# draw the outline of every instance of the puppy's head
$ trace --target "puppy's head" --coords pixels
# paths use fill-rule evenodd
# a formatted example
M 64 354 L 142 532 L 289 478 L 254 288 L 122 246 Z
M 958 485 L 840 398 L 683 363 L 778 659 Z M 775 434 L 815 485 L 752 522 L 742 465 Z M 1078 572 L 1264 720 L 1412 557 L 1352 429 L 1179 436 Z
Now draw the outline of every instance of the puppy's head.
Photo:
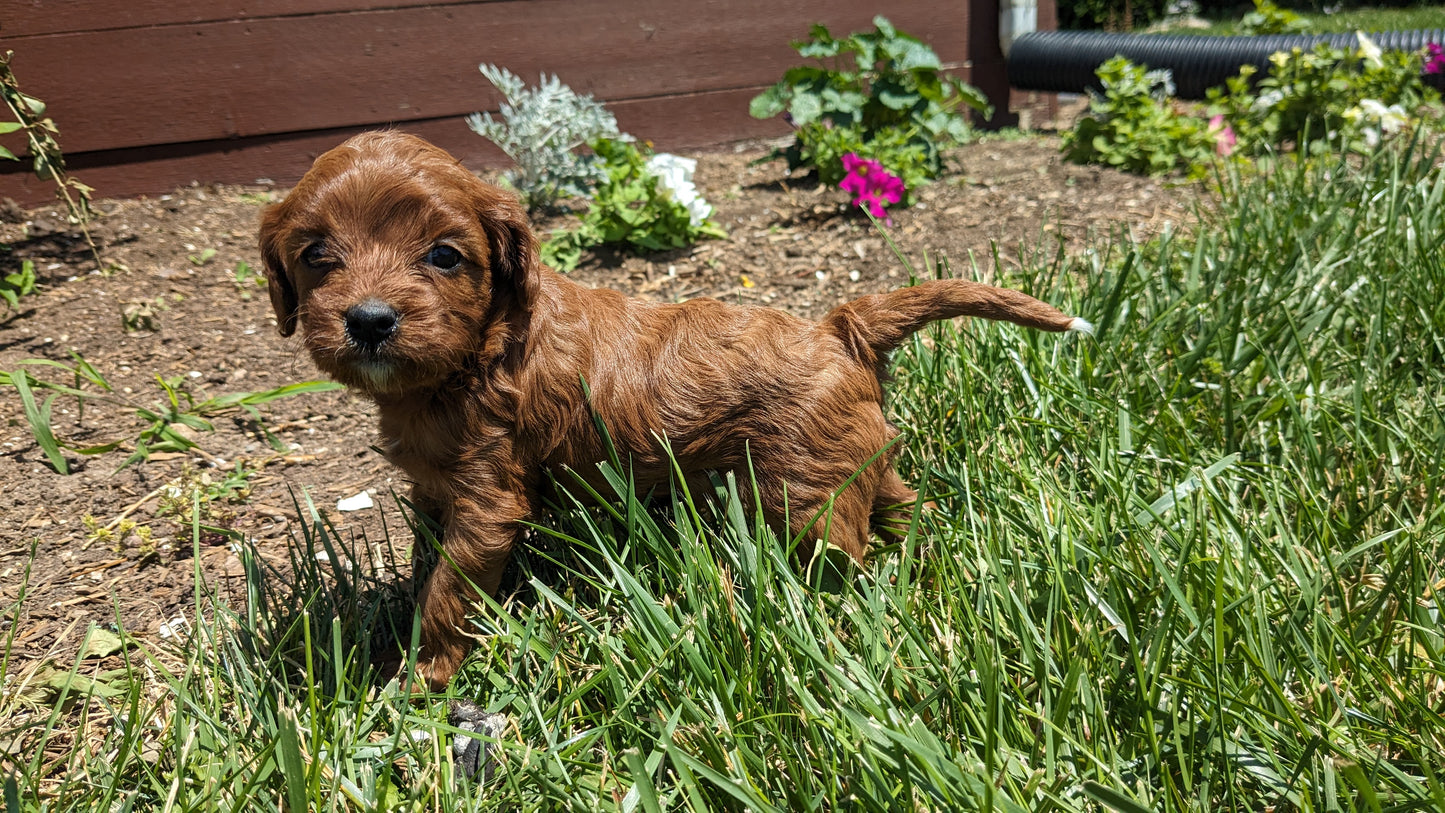
M 475 360 L 478 351 L 505 341 L 516 317 L 529 311 L 538 286 L 537 243 L 514 195 L 480 181 L 446 152 L 415 136 L 394 132 L 374 132 L 357 136 L 322 155 L 288 196 L 262 213 L 259 245 L 279 330 L 284 337 L 301 327 L 305 344 L 316 365 L 336 380 L 374 395 L 393 394 L 434 386 Z

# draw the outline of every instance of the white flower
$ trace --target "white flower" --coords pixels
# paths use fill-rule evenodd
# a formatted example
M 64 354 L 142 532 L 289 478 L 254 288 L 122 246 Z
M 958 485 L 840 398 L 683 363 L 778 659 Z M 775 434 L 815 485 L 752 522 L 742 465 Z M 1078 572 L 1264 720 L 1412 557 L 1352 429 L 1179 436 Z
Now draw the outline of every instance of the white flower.
M 1367 147 L 1372 149 L 1379 145 L 1380 139 L 1380 128 L 1367 124 L 1370 115 L 1363 109 L 1362 105 L 1357 105 L 1344 112 L 1344 118 L 1357 127 Z
M 1360 55 L 1367 67 L 1374 69 L 1379 69 L 1383 67 L 1382 52 L 1379 46 L 1362 32 L 1356 31 L 1360 49 Z
M 1344 113 L 1345 118 L 1360 127 L 1361 133 L 1367 145 L 1372 148 L 1378 145 L 1382 137 L 1393 134 L 1403 128 L 1409 121 L 1408 112 L 1399 104 L 1394 104 L 1387 107 L 1382 102 L 1372 99 L 1365 99 Z
M 1398 131 L 1408 123 L 1408 115 L 1403 106 L 1397 103 L 1386 107 L 1380 102 L 1372 99 L 1365 99 L 1360 103 L 1370 117 L 1379 122 L 1383 133 L 1390 134 Z
M 649 159 L 646 165 L 647 170 L 658 177 L 660 187 L 667 191 L 679 203 L 687 209 L 693 226 L 701 226 L 712 213 L 712 207 L 701 197 L 692 180 L 697 160 L 666 153 L 657 153 Z
M 1271 108 L 1283 100 L 1285 95 L 1280 89 L 1271 89 L 1259 95 L 1251 107 L 1255 110 L 1265 110 Z

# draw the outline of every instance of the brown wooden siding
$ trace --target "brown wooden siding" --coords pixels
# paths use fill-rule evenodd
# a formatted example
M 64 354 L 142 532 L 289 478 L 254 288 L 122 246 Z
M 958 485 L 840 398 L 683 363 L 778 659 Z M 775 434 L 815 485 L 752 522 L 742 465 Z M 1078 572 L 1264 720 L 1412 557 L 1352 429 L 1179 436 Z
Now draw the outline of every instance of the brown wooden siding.
M 376 126 L 397 126 L 430 137 L 476 167 L 499 164 L 502 156 L 464 126 L 462 115 L 495 108 L 499 97 L 476 68 L 482 61 L 503 65 L 531 82 L 544 71 L 607 102 L 624 129 L 665 149 L 693 148 L 786 132 L 782 122 L 750 120 L 746 102 L 799 60 L 788 41 L 803 37 L 813 22 L 823 22 L 839 33 L 868 28 L 881 4 L 859 0 L 474 0 L 447 3 L 432 0 L 128 0 L 121 3 L 77 0 L 0 0 L 0 48 L 16 51 L 13 66 L 26 91 L 48 102 L 73 170 L 103 196 L 159 192 L 190 182 L 293 182 L 319 153 L 352 132 Z M 928 41 L 943 59 L 967 75 L 969 2 L 899 0 L 881 9 L 898 27 Z M 0 165 L 0 193 L 30 203 L 50 195 L 17 165 Z

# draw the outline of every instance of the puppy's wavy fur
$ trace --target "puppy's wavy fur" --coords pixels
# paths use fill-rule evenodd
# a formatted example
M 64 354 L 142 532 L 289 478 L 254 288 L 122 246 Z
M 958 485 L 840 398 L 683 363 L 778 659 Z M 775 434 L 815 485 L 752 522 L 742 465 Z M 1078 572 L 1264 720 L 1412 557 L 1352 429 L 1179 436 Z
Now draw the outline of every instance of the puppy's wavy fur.
M 887 354 L 928 322 L 963 315 L 1000 319 L 1049 331 L 1088 329 L 1085 323 L 1021 293 L 961 280 L 934 281 L 845 303 L 816 324 L 773 309 L 726 305 L 711 299 L 657 305 L 577 285 L 538 263 L 536 240 L 514 195 L 478 180 L 445 151 L 399 131 L 359 135 L 323 155 L 289 195 L 263 213 L 259 242 L 281 335 L 302 329 L 305 345 L 319 369 L 377 402 L 383 451 L 414 483 L 414 501 L 440 518 L 448 559 L 432 572 L 421 593 L 421 677 L 437 688 L 446 685 L 471 645 L 463 630 L 473 584 L 494 593 L 523 521 L 536 515 L 545 470 L 567 467 L 600 486 L 597 464 L 607 454 L 592 417 L 597 412 L 641 491 L 667 485 L 671 472 L 663 438 L 685 475 L 702 487 L 708 470 L 737 471 L 742 481 L 749 457 L 766 518 L 781 532 L 799 533 L 832 502 L 831 515 L 812 527 L 861 562 L 868 549 L 870 528 L 885 534 L 916 497 L 891 467 L 893 430 L 880 407 Z

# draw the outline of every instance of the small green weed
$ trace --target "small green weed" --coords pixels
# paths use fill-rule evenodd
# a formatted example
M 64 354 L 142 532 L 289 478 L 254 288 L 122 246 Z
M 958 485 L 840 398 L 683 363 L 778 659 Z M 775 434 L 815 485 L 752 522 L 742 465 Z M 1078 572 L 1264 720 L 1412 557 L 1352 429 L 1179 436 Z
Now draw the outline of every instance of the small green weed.
M 250 300 L 255 289 L 266 287 L 266 278 L 254 269 L 245 261 L 239 261 L 230 273 L 234 285 L 243 300 Z
M 258 407 L 272 401 L 308 393 L 333 390 L 342 386 L 333 382 L 311 381 L 287 385 L 260 392 L 235 393 L 199 400 L 186 388 L 184 377 L 164 378 L 158 375 L 154 377 L 163 398 L 159 403 L 145 404 L 115 389 L 95 367 L 72 351 L 73 364 L 41 359 L 21 361 L 27 367 L 52 367 L 66 372 L 74 383 L 69 385 L 40 379 L 25 369 L 0 373 L 0 384 L 14 387 L 20 396 L 23 410 L 34 437 L 53 468 L 62 475 L 70 472 L 63 450 L 85 455 L 98 455 L 129 446 L 132 450 L 120 469 L 144 460 L 154 451 L 180 452 L 197 447 L 193 433 L 213 431 L 210 419 L 240 412 L 254 420 L 274 449 L 281 450 L 283 444 L 268 431 Z M 86 403 L 107 404 L 131 411 L 144 425 L 136 432 L 105 443 L 84 446 L 63 442 L 54 433 L 50 411 L 55 400 L 61 396 L 74 397 L 82 414 Z M 43 401 L 36 401 L 36 391 L 50 393 Z
M 265 276 L 257 272 L 246 261 L 239 261 L 232 273 L 233 278 L 238 285 L 242 285 L 251 284 L 257 286 L 264 286 L 265 282 Z
M 195 470 L 188 465 L 183 467 L 182 473 L 164 487 L 159 495 L 157 515 L 171 519 L 177 525 L 184 528 L 196 523 L 207 528 L 227 528 L 236 516 L 230 507 L 243 502 L 250 495 L 252 478 L 258 470 L 246 466 L 243 461 L 238 461 L 228 470 Z
M 154 332 L 160 330 L 159 314 L 170 309 L 163 296 L 150 300 L 139 300 L 122 304 L 121 319 L 122 329 L 128 333 L 141 331 Z
M 15 310 L 19 308 L 20 297 L 27 296 L 36 292 L 36 278 L 33 261 L 29 260 L 23 260 L 19 271 L 4 275 L 0 280 L 0 299 L 4 300 L 9 310 Z
M 116 553 L 123 554 L 133 545 L 139 558 L 144 559 L 154 555 L 157 551 L 157 543 L 154 537 L 154 529 L 148 525 L 141 524 L 125 516 L 105 525 L 101 525 L 99 519 L 87 513 L 81 518 L 88 544 L 99 544 Z
M 199 267 L 207 265 L 218 253 L 216 249 L 212 248 L 206 248 L 195 254 L 188 255 L 189 261 L 194 265 Z
M 88 513 L 82 518 L 87 544 L 98 543 L 117 553 L 125 553 L 133 547 L 142 560 L 157 553 L 154 528 L 129 518 L 131 513 L 152 500 L 158 501 L 155 516 L 168 520 L 179 529 L 184 530 L 193 526 L 204 532 L 226 535 L 236 515 L 231 507 L 242 502 L 250 495 L 251 479 L 260 471 L 239 460 L 224 469 L 196 470 L 187 463 L 176 477 L 154 490 L 107 523 Z

